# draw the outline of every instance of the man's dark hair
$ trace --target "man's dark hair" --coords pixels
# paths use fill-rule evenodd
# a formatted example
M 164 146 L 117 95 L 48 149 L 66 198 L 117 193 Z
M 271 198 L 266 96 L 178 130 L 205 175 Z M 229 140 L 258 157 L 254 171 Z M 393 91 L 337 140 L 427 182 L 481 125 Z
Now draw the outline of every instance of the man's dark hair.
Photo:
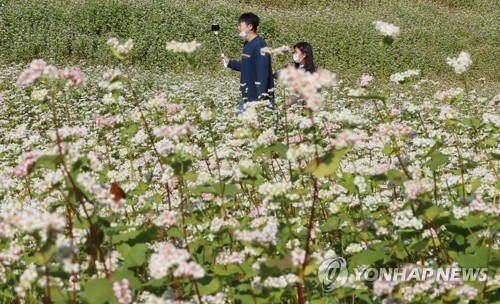
M 238 20 L 238 24 L 242 23 L 240 22 L 244 22 L 248 25 L 252 25 L 253 27 L 253 31 L 256 32 L 259 24 L 259 20 L 260 20 L 258 16 L 252 13 L 245 13 L 241 15 Z

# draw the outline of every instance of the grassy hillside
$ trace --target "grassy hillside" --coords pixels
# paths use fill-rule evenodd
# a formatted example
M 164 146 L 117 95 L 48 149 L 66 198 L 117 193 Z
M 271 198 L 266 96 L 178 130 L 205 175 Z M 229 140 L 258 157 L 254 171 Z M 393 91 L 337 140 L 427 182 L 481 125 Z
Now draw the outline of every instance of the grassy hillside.
M 241 48 L 241 42 L 237 35 L 236 24 L 237 16 L 246 11 L 253 11 L 263 19 L 259 34 L 265 37 L 271 46 L 291 45 L 302 40 L 309 41 L 315 49 L 317 64 L 335 71 L 344 78 L 355 79 L 362 73 L 376 73 L 378 56 L 377 35 L 371 23 L 375 20 L 389 22 L 401 27 L 401 36 L 387 54 L 388 73 L 409 69 L 420 68 L 423 76 L 440 80 L 454 80 L 445 61 L 447 56 L 456 57 L 460 51 L 470 52 L 474 63 L 470 73 L 473 79 L 486 78 L 489 84 L 500 83 L 500 66 L 496 57 L 500 49 L 500 26 L 496 18 L 500 13 L 500 3 L 490 0 L 422 0 L 418 1 L 348 0 L 327 1 L 315 0 L 243 0 L 239 1 L 177 0 L 164 1 L 154 0 L 77 0 L 73 1 L 53 0 L 2 0 L 0 4 L 0 63 L 28 62 L 35 58 L 43 58 L 55 63 L 77 63 L 81 65 L 114 64 L 105 43 L 108 38 L 115 36 L 121 39 L 132 38 L 135 44 L 133 62 L 148 67 L 158 67 L 176 70 L 185 66 L 179 58 L 165 50 L 165 43 L 170 40 L 185 41 L 196 40 L 203 43 L 203 48 L 195 54 L 201 72 L 213 69 L 217 63 L 218 49 L 210 29 L 211 23 L 220 23 L 221 35 L 226 54 L 233 57 L 237 56 Z M 273 62 L 276 68 L 286 63 L 290 58 L 278 58 Z

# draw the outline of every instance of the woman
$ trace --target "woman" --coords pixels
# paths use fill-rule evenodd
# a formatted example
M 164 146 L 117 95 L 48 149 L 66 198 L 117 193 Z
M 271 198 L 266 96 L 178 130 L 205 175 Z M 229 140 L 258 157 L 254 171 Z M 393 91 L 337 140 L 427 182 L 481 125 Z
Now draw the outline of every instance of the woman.
M 314 59 L 312 47 L 309 43 L 305 42 L 300 42 L 296 44 L 295 43 L 294 48 L 295 52 L 293 56 L 293 59 L 295 63 L 295 67 L 298 68 L 304 69 L 308 72 L 312 73 L 316 72 L 316 68 L 314 63 Z
M 294 49 L 293 60 L 295 64 L 295 68 L 299 69 L 303 69 L 310 73 L 313 73 L 317 71 L 316 67 L 314 63 L 314 59 L 312 47 L 308 42 L 300 42 L 294 45 Z M 291 98 L 286 100 L 285 103 L 288 105 L 299 103 L 304 103 L 303 97 L 296 95 L 292 95 Z M 274 73 L 274 78 L 278 78 L 279 74 L 279 70 L 278 72 Z

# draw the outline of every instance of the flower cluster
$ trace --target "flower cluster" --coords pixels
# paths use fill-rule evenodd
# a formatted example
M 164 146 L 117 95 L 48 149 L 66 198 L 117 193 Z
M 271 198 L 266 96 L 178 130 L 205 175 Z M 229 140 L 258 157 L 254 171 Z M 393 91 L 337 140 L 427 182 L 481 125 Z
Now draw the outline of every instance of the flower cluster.
M 396 213 L 392 221 L 392 222 L 396 227 L 403 228 L 412 228 L 418 230 L 422 230 L 423 226 L 422 220 L 415 218 L 412 211 L 407 209 Z
M 289 193 L 290 190 L 292 185 L 288 182 L 280 182 L 274 183 L 266 182 L 259 186 L 258 191 L 260 194 L 266 197 L 266 199 L 270 199 L 278 197 L 283 196 Z
M 94 113 L 92 116 L 92 118 L 96 123 L 97 127 L 100 129 L 104 128 L 108 126 L 113 126 L 116 121 L 116 119 L 112 117 L 106 118 L 107 117 L 103 117 L 98 114 Z
M 107 44 L 112 50 L 115 56 L 120 59 L 125 59 L 129 54 L 131 51 L 133 47 L 133 41 L 132 39 L 128 39 L 124 44 L 120 44 L 117 38 L 114 37 L 107 40 Z
M 199 43 L 194 40 L 191 42 L 183 42 L 171 41 L 166 44 L 166 50 L 171 51 L 175 53 L 192 53 L 201 46 L 201 43 Z
M 213 232 L 218 232 L 224 226 L 236 227 L 240 224 L 239 223 L 236 219 L 232 218 L 229 218 L 225 220 L 220 218 L 215 217 L 212 221 L 210 228 Z
M 319 109 L 320 106 L 323 99 L 320 89 L 324 86 L 332 86 L 336 84 L 336 75 L 326 70 L 318 70 L 318 72 L 310 73 L 304 70 L 289 66 L 281 71 L 279 77 L 280 82 L 284 84 L 292 93 L 299 95 L 304 98 L 306 103 L 305 107 L 314 111 Z
M 217 263 L 217 264 L 224 265 L 235 264 L 240 264 L 246 261 L 246 253 L 244 252 L 235 252 L 229 253 L 228 251 L 224 251 L 220 253 L 219 254 L 216 259 Z
M 40 151 L 31 151 L 22 156 L 19 160 L 17 165 L 14 170 L 16 176 L 20 177 L 24 177 L 27 176 L 32 165 L 36 162 L 38 158 L 42 155 Z
M 129 286 L 129 282 L 127 279 L 123 279 L 120 283 L 119 281 L 113 283 L 113 291 L 116 298 L 120 304 L 128 304 L 132 302 L 132 295 Z
M 400 28 L 392 24 L 380 21 L 374 21 L 373 24 L 378 31 L 384 36 L 393 37 L 399 36 L 400 32 Z
M 359 135 L 349 130 L 343 130 L 342 132 L 338 134 L 334 140 L 332 140 L 332 142 L 336 149 L 341 149 L 345 148 L 349 146 L 353 146 L 357 143 L 363 138 Z
M 408 135 L 414 132 L 413 128 L 403 123 L 404 124 L 392 123 L 384 123 L 380 125 L 379 126 L 378 132 L 374 134 L 374 137 L 377 138 L 388 136 L 394 136 L 399 137 Z
M 190 254 L 185 249 L 178 249 L 171 243 L 166 242 L 158 245 L 158 249 L 156 253 L 152 254 L 151 257 L 149 266 L 150 274 L 153 278 L 159 279 L 165 277 L 170 269 L 175 265 L 177 266 L 173 273 L 175 277 L 187 276 L 188 277 L 200 278 L 204 277 L 205 273 L 204 269 L 198 264 L 190 260 Z
M 392 74 L 389 79 L 393 82 L 398 83 L 403 83 L 413 76 L 417 76 L 421 73 L 420 72 L 417 68 L 417 70 L 408 70 L 404 72 Z
M 274 55 L 282 55 L 290 52 L 290 47 L 286 45 L 283 45 L 283 46 L 276 48 L 265 47 L 260 49 L 261 55 L 267 55 L 265 54 Z
M 161 126 L 154 129 L 153 133 L 157 136 L 161 136 L 169 139 L 178 140 L 182 137 L 186 135 L 191 134 L 196 132 L 196 130 L 191 124 L 187 123 L 180 125 L 165 126 Z
M 89 130 L 85 127 L 77 126 L 73 127 L 69 126 L 64 126 L 58 129 L 59 138 L 62 140 L 68 137 L 83 137 L 87 135 Z M 55 131 L 50 131 L 52 132 L 48 132 L 49 137 L 53 140 L 57 140 L 57 136 Z
M 428 180 L 424 179 L 414 179 L 404 182 L 405 192 L 405 194 L 411 199 L 415 199 L 421 194 L 431 191 L 433 187 L 432 183 Z
M 360 79 L 360 83 L 361 87 L 367 87 L 371 82 L 374 79 L 373 76 L 372 76 L 368 74 L 363 74 Z
M 245 242 L 270 243 L 274 243 L 276 240 L 276 235 L 278 232 L 278 220 L 274 217 L 261 217 L 255 219 L 250 222 L 250 227 L 257 230 L 236 230 L 235 233 L 238 240 Z
M 359 166 L 355 169 L 357 173 L 362 174 L 370 176 L 374 176 L 383 174 L 387 173 L 390 168 L 390 164 L 379 164 L 371 167 L 363 166 Z
M 80 68 L 73 66 L 74 67 L 64 69 L 59 72 L 59 76 L 63 79 L 66 79 L 66 84 L 71 87 L 76 86 L 80 86 L 86 83 L 87 79 L 83 74 Z
M 57 68 L 52 65 L 48 65 L 43 59 L 37 59 L 32 61 L 30 65 L 19 77 L 16 83 L 16 85 L 23 87 L 28 86 L 34 83 L 40 78 L 50 78 L 54 79 L 59 77 L 59 72 Z
M 177 225 L 177 212 L 175 211 L 165 211 L 154 220 L 155 225 L 165 228 L 169 228 L 169 227 Z
M 461 74 L 468 70 L 468 68 L 472 65 L 472 61 L 469 53 L 465 52 L 461 52 L 458 57 L 454 58 L 452 58 L 448 57 L 446 60 L 448 65 L 454 68 L 456 74 Z
M 464 90 L 460 88 L 453 88 L 443 91 L 438 91 L 434 96 L 436 99 L 441 101 L 454 99 L 464 93 Z

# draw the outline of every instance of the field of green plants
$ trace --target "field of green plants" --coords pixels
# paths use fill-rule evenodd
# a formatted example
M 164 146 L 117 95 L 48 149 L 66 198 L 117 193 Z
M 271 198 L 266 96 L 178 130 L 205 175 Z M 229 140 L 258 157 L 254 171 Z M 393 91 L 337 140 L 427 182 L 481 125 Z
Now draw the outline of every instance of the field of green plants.
M 462 303 L 500 303 L 500 224 L 499 131 L 498 52 L 498 25 L 493 22 L 498 7 L 487 1 L 420 1 L 416 3 L 376 1 L 364 7 L 362 1 L 335 1 L 339 11 L 358 9 L 348 28 L 349 16 L 340 14 L 325 1 L 199 1 L 48 1 L 0 1 L 0 30 L 11 38 L 0 37 L 0 225 L 0 302 L 5 303 Z M 240 49 L 235 22 L 242 9 L 254 9 L 263 19 L 262 31 L 272 48 L 306 39 L 311 40 L 323 68 L 311 75 L 290 67 L 283 70 L 275 88 L 276 103 L 254 102 L 238 117 L 236 108 L 240 95 L 239 75 L 217 64 L 218 49 L 209 24 L 220 23 L 229 56 L 236 57 Z M 434 23 L 451 28 L 469 19 L 471 26 L 456 27 L 458 33 L 442 32 L 444 41 L 431 40 L 440 30 L 427 30 L 434 17 Z M 292 54 L 276 54 L 271 58 L 276 69 L 289 62 Z M 292 19 L 321 8 L 300 28 Z M 307 96 L 303 104 L 290 104 L 291 94 Z M 419 15 L 422 32 L 406 17 Z M 332 269 L 332 261 L 345 261 L 345 269 Z M 477 30 L 479 36 L 465 39 L 464 33 Z M 168 24 L 152 36 L 157 22 Z M 20 39 L 18 30 L 38 38 Z M 396 269 L 401 276 L 381 275 Z M 427 270 L 450 275 L 425 275 Z M 377 10 L 377 4 L 393 10 Z M 40 18 L 21 18 L 26 13 Z M 197 35 L 190 29 L 203 27 Z M 337 45 L 328 40 L 342 38 Z M 363 48 L 352 43 L 363 40 Z M 323 20 L 337 16 L 330 24 Z

